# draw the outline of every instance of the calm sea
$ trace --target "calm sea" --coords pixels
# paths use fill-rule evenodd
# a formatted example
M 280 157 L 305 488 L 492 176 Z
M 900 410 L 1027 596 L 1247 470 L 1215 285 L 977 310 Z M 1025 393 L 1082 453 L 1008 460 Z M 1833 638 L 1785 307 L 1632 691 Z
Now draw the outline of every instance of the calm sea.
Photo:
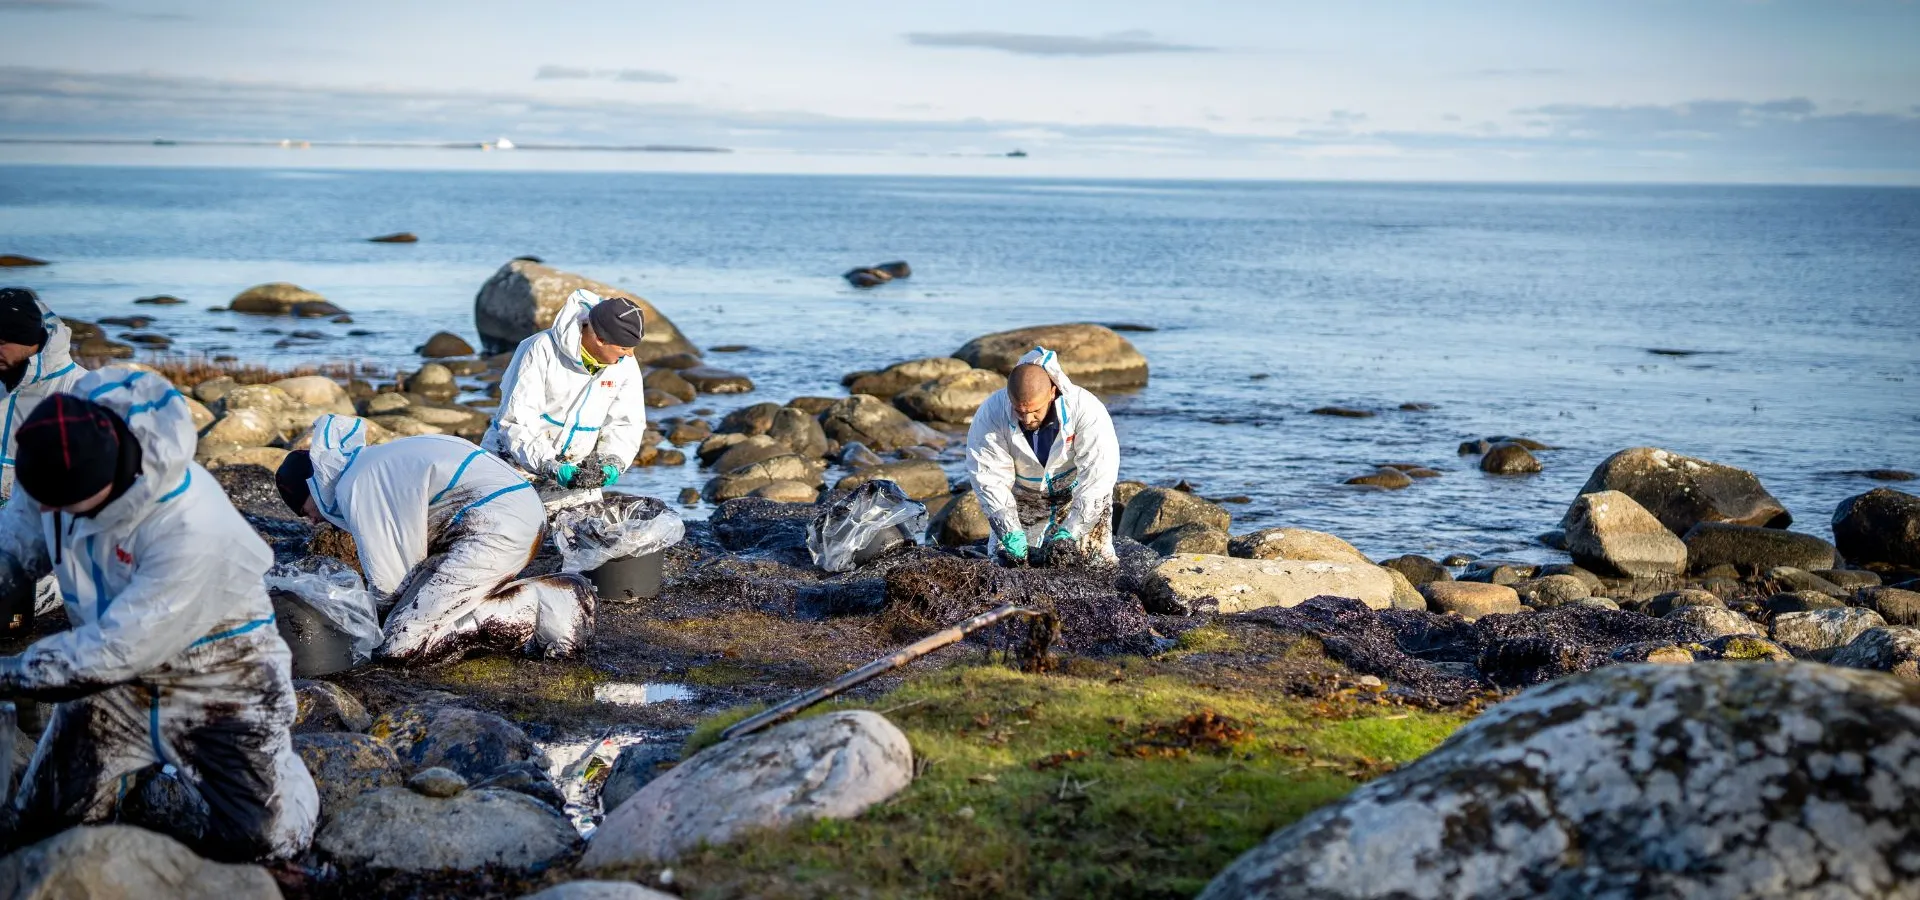
M 180 348 L 275 360 L 336 358 L 405 365 L 424 336 L 443 327 L 472 337 L 471 298 L 495 267 L 521 253 L 634 290 L 657 303 L 698 345 L 750 344 L 712 361 L 752 376 L 756 393 L 697 404 L 722 411 L 749 401 L 838 393 L 842 373 L 954 350 L 975 334 L 1063 320 L 1138 323 L 1158 330 L 1128 335 L 1152 362 L 1151 386 L 1111 400 L 1123 446 L 1122 476 L 1163 483 L 1187 478 L 1205 495 L 1251 497 L 1233 509 L 1237 530 L 1282 524 L 1333 531 L 1372 554 L 1467 552 L 1549 560 L 1532 536 L 1553 526 L 1595 463 L 1619 448 L 1647 443 L 1755 470 L 1808 532 L 1825 535 L 1834 504 L 1875 484 L 1845 470 L 1920 467 L 1920 191 L 1895 189 L 1138 182 L 702 175 L 367 172 L 0 166 L 0 251 L 53 259 L 52 267 L 0 271 L 0 282 L 28 284 L 69 316 L 153 313 Z M 276 323 L 203 311 L 263 281 L 295 281 L 352 310 L 356 325 L 298 324 L 335 335 L 300 351 L 272 351 Z M 1455 453 L 1460 440 L 1488 434 L 1520 434 L 1555 444 L 1538 476 L 1492 478 Z M 1394 493 L 1339 484 L 1381 462 L 1428 463 L 1446 474 Z M 914 264 L 912 280 L 858 292 L 836 277 L 848 267 L 898 258 Z M 705 479 L 692 468 L 636 473 L 634 486 L 666 496 Z M 1369 419 L 1333 419 L 1306 412 L 1329 403 L 1379 411 Z M 369 245 L 364 238 L 403 229 L 421 235 L 416 245 Z M 189 306 L 133 307 L 134 298 L 162 292 L 186 298 Z

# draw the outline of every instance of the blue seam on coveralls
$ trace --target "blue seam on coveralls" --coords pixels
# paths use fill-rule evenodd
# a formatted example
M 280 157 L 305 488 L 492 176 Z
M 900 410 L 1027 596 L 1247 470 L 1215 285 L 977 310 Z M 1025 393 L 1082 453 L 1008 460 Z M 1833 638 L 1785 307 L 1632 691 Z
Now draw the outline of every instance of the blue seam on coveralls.
M 449 526 L 456 524 L 463 518 L 466 513 L 506 494 L 525 489 L 530 489 L 534 486 L 529 482 L 523 482 L 518 484 L 502 488 L 488 495 L 461 508 L 452 518 L 449 522 Z

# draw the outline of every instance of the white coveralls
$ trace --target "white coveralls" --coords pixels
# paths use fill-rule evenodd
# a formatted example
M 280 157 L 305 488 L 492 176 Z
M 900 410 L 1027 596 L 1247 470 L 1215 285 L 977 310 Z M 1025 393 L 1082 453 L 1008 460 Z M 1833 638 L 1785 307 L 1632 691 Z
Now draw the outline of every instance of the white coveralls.
M 11 391 L 0 383 L 0 396 L 5 398 L 3 418 L 0 418 L 0 502 L 12 495 L 15 477 L 14 451 L 18 427 L 46 396 L 66 391 L 88 372 L 70 357 L 72 331 L 41 301 L 39 305 L 48 335 L 46 342 L 26 366 L 21 382 Z M 60 596 L 54 580 L 50 575 L 38 585 L 35 615 L 46 615 L 59 606 Z
M 148 767 L 156 766 L 206 803 L 205 821 L 144 822 L 149 827 L 169 830 L 201 854 L 227 861 L 291 856 L 304 850 L 314 833 L 319 804 L 313 780 L 293 749 L 289 729 L 296 715 L 289 650 L 278 633 L 262 577 L 273 562 L 272 553 L 232 505 L 215 479 L 193 460 L 197 435 L 184 398 L 162 377 L 122 367 L 87 374 L 70 390 L 120 414 L 143 449 L 142 472 L 127 491 L 89 518 L 44 511 L 24 495 L 0 512 L 0 551 L 29 578 L 55 572 L 71 629 L 39 640 L 8 664 L 14 694 L 58 702 L 23 779 L 16 805 L 22 829 L 29 832 L 113 820 Z
M 477 646 L 557 657 L 572 653 L 591 631 L 596 595 L 581 576 L 562 574 L 514 580 L 537 550 L 545 527 L 545 510 L 531 484 L 504 462 L 461 438 L 444 435 L 414 436 L 367 447 L 365 419 L 327 414 L 314 423 L 309 451 L 315 474 L 308 480 L 317 508 L 326 519 L 352 534 L 366 579 L 387 612 L 378 658 L 414 663 L 436 662 Z
M 480 446 L 499 455 L 529 475 L 550 475 L 562 463 L 579 464 L 594 455 L 610 456 L 623 471 L 630 466 L 641 448 L 646 427 L 643 376 L 639 366 L 631 356 L 590 375 L 581 360 L 581 328 L 593 303 L 602 302 L 600 296 L 581 288 L 570 296 L 548 329 L 521 341 L 501 382 L 501 403 Z
M 1111 502 L 1118 471 L 1118 444 L 1109 413 L 1093 393 L 1071 384 L 1053 352 L 1038 347 L 1021 358 L 1020 364 L 1039 364 L 1048 374 L 1059 392 L 1053 413 L 1061 426 L 1046 460 L 1038 459 L 1023 432 L 1005 388 L 989 396 L 975 415 L 968 436 L 968 471 L 981 507 L 991 525 L 993 546 L 998 547 L 1001 536 L 1019 528 L 1026 532 L 1029 547 L 1036 551 L 1053 531 L 1064 527 L 1090 557 L 1097 554 L 1110 561 L 1117 559 L 1111 536 Z

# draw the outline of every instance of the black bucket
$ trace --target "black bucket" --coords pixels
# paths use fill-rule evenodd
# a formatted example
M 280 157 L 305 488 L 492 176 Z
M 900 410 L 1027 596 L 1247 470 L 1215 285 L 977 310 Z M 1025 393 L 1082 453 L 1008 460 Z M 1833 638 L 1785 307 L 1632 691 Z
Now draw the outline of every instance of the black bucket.
M 599 599 L 610 602 L 625 602 L 654 599 L 659 595 L 662 578 L 662 552 L 656 552 L 615 559 L 583 574 L 590 580 Z
M 299 596 L 288 591 L 270 591 L 278 631 L 291 650 L 293 677 L 304 678 L 333 673 L 350 668 L 356 664 L 351 635 L 334 629 L 329 620 L 317 613 Z
M 863 565 L 884 554 L 895 547 L 914 542 L 913 534 L 903 525 L 894 525 L 887 528 L 877 530 L 862 547 L 855 552 L 853 559 L 856 566 Z

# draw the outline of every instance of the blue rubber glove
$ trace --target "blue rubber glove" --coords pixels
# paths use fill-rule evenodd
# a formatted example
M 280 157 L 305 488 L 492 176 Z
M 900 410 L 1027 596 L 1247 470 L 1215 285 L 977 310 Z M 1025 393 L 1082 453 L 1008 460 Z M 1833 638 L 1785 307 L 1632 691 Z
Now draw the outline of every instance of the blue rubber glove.
M 1015 530 L 1002 535 L 1000 542 L 1004 552 L 1011 558 L 1015 560 L 1025 560 L 1028 555 L 1028 543 L 1025 531 Z
M 1063 527 L 1058 527 L 1047 538 L 1048 543 L 1059 542 L 1074 542 L 1074 537 L 1068 530 Z
M 573 464 L 567 463 L 563 463 L 556 469 L 555 476 L 557 482 L 563 486 L 568 486 L 572 481 L 577 471 L 577 467 Z
M 621 475 L 621 470 L 617 467 L 613 465 L 604 465 L 601 467 L 605 476 L 604 485 L 613 485 Z

